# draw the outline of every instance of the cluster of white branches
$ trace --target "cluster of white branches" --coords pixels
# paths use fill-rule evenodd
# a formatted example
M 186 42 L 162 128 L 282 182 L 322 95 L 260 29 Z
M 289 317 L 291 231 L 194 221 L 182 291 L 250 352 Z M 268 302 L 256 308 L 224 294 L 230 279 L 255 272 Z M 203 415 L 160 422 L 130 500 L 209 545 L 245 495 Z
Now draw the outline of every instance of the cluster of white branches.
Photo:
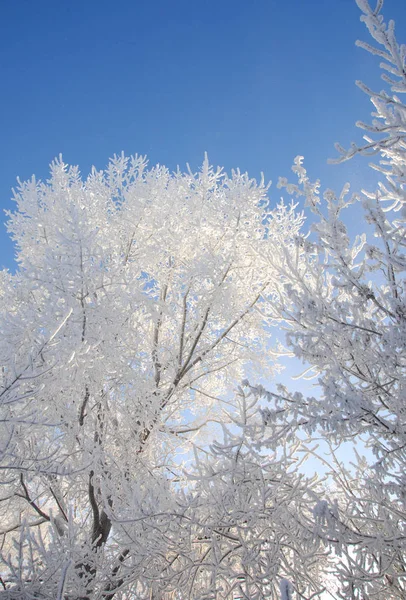
M 339 512 L 331 506 L 327 512 L 336 524 L 337 534 L 328 533 L 326 540 L 336 545 L 342 557 L 337 566 L 342 598 L 361 600 L 365 598 L 404 598 L 406 593 L 406 327 L 405 280 L 406 214 L 406 107 L 400 95 L 406 93 L 406 45 L 399 45 L 395 38 L 393 22 L 385 23 L 381 14 L 382 1 L 373 10 L 365 0 L 356 0 L 363 13 L 362 18 L 378 48 L 364 43 L 358 44 L 382 59 L 383 78 L 390 90 L 377 93 L 359 84 L 370 97 L 376 110 L 372 124 L 358 123 L 367 133 L 364 146 L 353 144 L 348 152 L 338 146 L 344 161 L 357 154 L 378 155 L 379 162 L 370 166 L 385 176 L 377 191 L 350 195 L 349 185 L 338 195 L 328 189 L 321 199 L 319 182 L 311 182 L 303 166 L 302 156 L 296 159 L 293 169 L 298 178 L 298 185 L 282 180 L 278 183 L 292 195 L 303 198 L 316 219 L 308 235 L 299 235 L 294 261 L 287 252 L 282 275 L 290 280 L 279 298 L 279 310 L 286 322 L 288 344 L 298 358 L 311 366 L 313 375 L 317 378 L 319 393 L 315 399 L 283 389 L 271 395 L 278 409 L 264 412 L 268 421 L 287 417 L 293 435 L 298 424 L 311 435 L 318 430 L 331 445 L 350 439 L 369 447 L 371 459 L 358 459 L 356 466 L 343 468 L 332 447 L 331 476 L 335 483 Z M 365 217 L 365 231 L 352 241 L 345 224 L 351 221 L 351 206 L 362 201 Z

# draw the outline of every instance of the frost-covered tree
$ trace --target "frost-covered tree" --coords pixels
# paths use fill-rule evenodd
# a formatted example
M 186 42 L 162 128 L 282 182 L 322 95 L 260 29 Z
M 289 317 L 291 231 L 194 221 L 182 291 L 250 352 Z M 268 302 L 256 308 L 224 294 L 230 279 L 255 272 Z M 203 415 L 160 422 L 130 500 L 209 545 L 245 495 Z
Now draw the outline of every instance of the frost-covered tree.
M 341 506 L 340 516 L 327 507 L 325 539 L 344 554 L 338 570 L 343 598 L 361 600 L 368 598 L 404 598 L 406 593 L 406 403 L 406 305 L 405 301 L 406 189 L 406 106 L 401 96 L 406 92 L 406 45 L 399 45 L 395 38 L 393 22 L 385 23 L 381 14 L 382 1 L 373 10 L 366 0 L 357 0 L 364 21 L 378 48 L 364 43 L 358 44 L 382 59 L 383 79 L 388 85 L 387 91 L 375 93 L 363 84 L 358 85 L 370 96 L 375 108 L 372 124 L 358 123 L 366 132 L 364 145 L 353 144 L 348 152 L 338 145 L 344 161 L 358 154 L 379 155 L 380 162 L 370 165 L 384 177 L 376 191 L 350 195 L 347 185 L 339 195 L 328 189 L 321 198 L 319 181 L 311 182 L 303 166 L 302 156 L 296 159 L 293 169 L 299 180 L 298 186 L 281 179 L 280 184 L 292 195 L 305 198 L 305 205 L 313 214 L 314 222 L 309 235 L 301 234 L 296 238 L 296 250 L 287 249 L 281 273 L 287 282 L 280 297 L 279 312 L 286 319 L 288 344 L 298 358 L 306 363 L 317 378 L 320 393 L 313 399 L 281 389 L 273 397 L 278 409 L 265 413 L 268 422 L 285 415 L 293 436 L 298 423 L 311 434 L 321 430 L 328 441 L 337 443 L 350 439 L 364 443 L 372 450 L 374 457 L 370 462 L 360 461 L 355 474 L 337 464 L 332 472 Z M 364 230 L 353 242 L 346 226 L 352 218 L 351 206 L 362 201 L 366 222 Z M 333 520 L 336 532 L 328 531 Z
M 230 177 L 204 163 L 200 173 L 171 173 L 159 166 L 148 170 L 144 157 L 115 157 L 104 172 L 93 170 L 84 182 L 77 168 L 66 166 L 60 158 L 52 164 L 49 182 L 21 181 L 15 195 L 17 210 L 10 215 L 9 230 L 17 247 L 17 274 L 2 273 L 0 316 L 1 408 L 1 487 L 0 510 L 3 516 L 2 566 L 0 572 L 5 598 L 112 598 L 131 582 L 134 597 L 150 598 L 167 570 L 181 543 L 192 544 L 181 518 L 171 520 L 170 513 L 179 514 L 178 493 L 183 484 L 182 451 L 188 460 L 196 442 L 203 443 L 208 423 L 224 418 L 221 399 L 234 381 L 241 380 L 245 365 L 269 367 L 269 329 L 274 317 L 262 307 L 277 291 L 278 270 L 268 260 L 293 245 L 303 220 L 292 208 L 269 209 L 266 186 L 237 171 Z M 231 550 L 229 565 L 245 564 L 241 553 Z M 191 583 L 190 597 L 198 598 Z M 195 559 L 187 558 L 189 571 Z M 153 523 L 143 518 L 155 514 Z

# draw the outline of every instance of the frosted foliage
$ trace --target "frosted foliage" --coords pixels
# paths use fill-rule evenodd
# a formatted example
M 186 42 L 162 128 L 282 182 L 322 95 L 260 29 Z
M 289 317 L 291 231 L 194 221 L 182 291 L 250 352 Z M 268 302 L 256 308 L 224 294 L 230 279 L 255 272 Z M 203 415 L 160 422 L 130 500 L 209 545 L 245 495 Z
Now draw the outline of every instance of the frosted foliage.
M 223 428 L 223 441 L 214 443 L 208 456 L 196 456 L 193 478 L 196 482 L 195 493 L 200 501 L 191 503 L 199 517 L 200 528 L 200 553 L 205 559 L 199 570 L 199 586 L 206 586 L 206 598 L 214 598 L 218 592 L 220 598 L 242 598 L 279 600 L 282 591 L 282 598 L 319 597 L 324 588 L 320 578 L 320 567 L 328 565 L 328 552 L 314 535 L 312 519 L 313 505 L 321 490 L 314 477 L 312 481 L 294 472 L 297 459 L 297 445 L 279 444 L 278 451 L 266 450 L 269 441 L 259 414 L 259 397 L 249 387 L 239 388 L 234 401 L 234 411 L 229 416 L 232 426 Z M 196 597 L 196 590 L 188 589 L 189 597 Z
M 168 524 L 169 513 L 180 513 L 177 491 L 183 478 L 180 451 L 188 458 L 196 442 L 204 440 L 209 422 L 223 418 L 220 396 L 230 389 L 230 382 L 240 379 L 246 365 L 251 369 L 269 368 L 270 328 L 275 318 L 264 302 L 275 294 L 279 276 L 267 257 L 281 255 L 283 248 L 293 248 L 303 217 L 283 205 L 270 210 L 266 186 L 237 171 L 229 177 L 205 161 L 199 173 L 171 173 L 162 166 L 148 169 L 145 157 L 114 157 L 105 171 L 94 171 L 83 181 L 77 168 L 65 165 L 61 158 L 52 164 L 49 182 L 20 182 L 15 195 L 16 211 L 10 214 L 8 227 L 17 248 L 18 273 L 1 273 L 0 316 L 1 409 L 0 444 L 2 463 L 2 512 L 5 524 L 2 577 L 9 597 L 30 597 L 36 590 L 46 598 L 109 598 L 126 592 L 124 583 L 131 579 L 140 598 L 150 598 L 152 582 L 145 579 L 145 568 L 159 580 L 162 556 L 169 562 L 171 550 L 163 550 L 168 538 L 185 540 L 176 523 Z M 153 525 L 145 525 L 142 514 L 160 513 Z
M 330 443 L 333 458 L 335 454 L 334 445 L 345 440 L 361 441 L 369 447 L 370 461 L 360 458 L 355 468 L 345 469 L 336 457 L 331 476 L 335 482 L 338 506 L 326 501 L 317 503 L 314 515 L 317 527 L 341 557 L 336 571 L 341 587 L 340 598 L 359 600 L 367 598 L 404 598 L 406 594 L 405 580 L 406 556 L 405 531 L 406 412 L 405 403 L 406 379 L 406 347 L 405 260 L 406 232 L 405 158 L 406 108 L 403 95 L 406 91 L 406 46 L 396 43 L 393 21 L 387 25 L 380 13 L 382 1 L 373 10 L 365 0 L 358 0 L 364 22 L 378 47 L 360 43 L 362 47 L 381 58 L 387 90 L 377 93 L 360 83 L 363 90 L 370 96 L 375 108 L 372 124 L 359 124 L 367 133 L 365 146 L 353 144 L 349 152 L 338 146 L 344 160 L 359 154 L 377 154 L 380 162 L 372 166 L 384 176 L 377 190 L 351 195 L 348 184 L 338 196 L 330 189 L 321 194 L 319 181 L 311 182 L 299 156 L 292 169 L 299 180 L 295 185 L 282 178 L 278 183 L 291 195 L 303 199 L 315 222 L 308 234 L 302 233 L 297 237 L 295 258 L 288 252 L 281 272 L 287 282 L 280 297 L 278 313 L 286 319 L 287 341 L 294 354 L 306 364 L 307 373 L 319 386 L 317 397 L 306 398 L 301 392 L 292 393 L 282 387 L 269 398 L 277 406 L 263 412 L 266 423 L 288 418 L 285 429 L 292 438 L 298 425 L 312 435 L 317 431 Z M 353 219 L 352 212 L 355 203 L 362 203 L 365 217 L 364 230 L 353 241 L 346 225 Z

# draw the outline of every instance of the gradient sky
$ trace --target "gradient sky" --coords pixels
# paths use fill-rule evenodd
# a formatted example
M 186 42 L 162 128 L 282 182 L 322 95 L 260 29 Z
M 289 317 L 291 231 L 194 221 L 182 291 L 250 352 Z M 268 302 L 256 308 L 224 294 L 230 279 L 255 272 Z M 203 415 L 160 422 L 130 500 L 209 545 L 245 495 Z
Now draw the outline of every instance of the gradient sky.
M 279 175 L 288 175 L 294 156 L 302 153 L 312 176 L 321 177 L 328 187 L 340 186 L 348 178 L 356 187 L 368 181 L 365 158 L 340 166 L 326 166 L 326 159 L 335 155 L 334 141 L 348 145 L 349 141 L 362 139 L 354 124 L 357 119 L 367 119 L 370 109 L 368 98 L 353 85 L 356 78 L 379 87 L 377 60 L 353 45 L 357 38 L 369 39 L 354 0 L 174 0 L 141 1 L 137 0 L 0 0 L 0 78 L 2 85 L 0 100 L 1 138 L 0 207 L 11 208 L 10 195 L 17 176 L 25 180 L 35 173 L 38 178 L 46 178 L 50 161 L 61 152 L 66 162 L 78 164 L 85 176 L 92 164 L 102 169 L 111 155 L 119 152 L 147 154 L 152 164 L 159 162 L 173 169 L 188 162 L 197 170 L 207 150 L 211 162 L 230 168 L 239 167 L 257 178 L 262 170 L 275 184 Z M 383 15 L 396 20 L 399 40 L 406 41 L 406 0 L 386 0 Z M 4 229 L 0 233 L 0 266 L 13 267 L 13 250 Z M 270 194 L 277 200 L 281 196 L 276 187 Z

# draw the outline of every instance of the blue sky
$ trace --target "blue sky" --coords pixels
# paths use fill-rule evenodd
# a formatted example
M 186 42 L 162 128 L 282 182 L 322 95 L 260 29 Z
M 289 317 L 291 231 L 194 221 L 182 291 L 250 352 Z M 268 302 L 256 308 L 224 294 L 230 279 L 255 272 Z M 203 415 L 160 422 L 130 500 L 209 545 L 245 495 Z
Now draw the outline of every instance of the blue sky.
M 151 162 L 165 164 L 172 169 L 187 163 L 197 170 L 207 150 L 211 161 L 229 168 L 238 167 L 256 177 L 262 172 L 276 183 L 279 175 L 288 175 L 294 155 L 303 154 L 312 176 L 323 178 L 326 184 L 339 187 L 348 178 L 355 186 L 367 184 L 366 160 L 359 159 L 343 166 L 327 166 L 326 159 L 335 155 L 334 141 L 346 144 L 362 135 L 354 127 L 355 120 L 369 117 L 369 100 L 353 85 L 356 78 L 379 86 L 377 60 L 353 45 L 357 38 L 369 39 L 353 0 L 199 0 L 160 0 L 145 2 L 134 0 L 62 0 L 15 0 L 0 2 L 0 75 L 1 79 L 0 114 L 1 125 L 0 207 L 11 208 L 10 191 L 18 176 L 46 178 L 50 161 L 61 152 L 66 162 L 78 164 L 85 176 L 92 164 L 102 169 L 111 155 L 119 152 L 147 154 Z M 406 41 L 406 0 L 385 0 L 384 16 L 396 19 L 399 40 Z M 0 266 L 13 267 L 13 250 L 4 230 L 0 234 Z M 277 200 L 281 196 L 275 186 L 270 195 Z

